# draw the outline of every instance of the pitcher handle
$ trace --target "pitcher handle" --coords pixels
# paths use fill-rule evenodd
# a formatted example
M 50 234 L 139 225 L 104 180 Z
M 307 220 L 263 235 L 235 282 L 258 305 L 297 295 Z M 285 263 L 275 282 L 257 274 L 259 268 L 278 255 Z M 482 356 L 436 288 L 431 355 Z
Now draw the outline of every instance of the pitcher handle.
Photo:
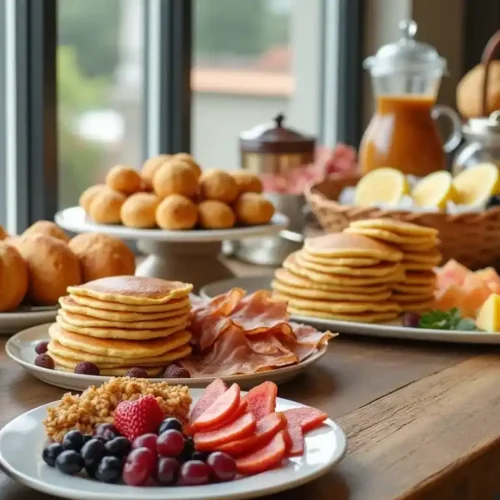
M 435 120 L 439 119 L 442 116 L 449 118 L 452 124 L 452 131 L 449 137 L 445 143 L 444 142 L 443 148 L 446 153 L 451 153 L 458 147 L 461 142 L 462 138 L 462 122 L 460 117 L 456 111 L 449 107 L 444 105 L 438 105 L 433 108 L 432 113 L 432 118 Z

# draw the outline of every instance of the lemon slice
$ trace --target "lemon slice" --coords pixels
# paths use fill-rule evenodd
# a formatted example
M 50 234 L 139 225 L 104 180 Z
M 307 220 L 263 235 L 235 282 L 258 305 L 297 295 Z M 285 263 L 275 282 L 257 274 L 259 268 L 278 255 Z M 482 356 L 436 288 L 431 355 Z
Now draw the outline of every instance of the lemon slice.
M 380 203 L 396 205 L 400 202 L 404 195 L 409 193 L 410 186 L 404 174 L 398 170 L 386 167 L 374 170 L 366 174 L 357 184 L 354 197 L 354 201 L 355 205 L 363 207 L 369 207 Z
M 417 183 L 412 192 L 412 197 L 416 205 L 420 207 L 445 209 L 448 201 L 455 201 L 456 193 L 453 183 L 453 176 L 447 171 L 438 171 L 426 176 Z
M 486 203 L 492 195 L 499 194 L 500 190 L 500 176 L 498 167 L 492 163 L 484 163 L 476 165 L 465 170 L 460 173 L 455 177 L 453 182 L 456 192 L 456 200 L 458 204 L 469 206 L 480 206 Z

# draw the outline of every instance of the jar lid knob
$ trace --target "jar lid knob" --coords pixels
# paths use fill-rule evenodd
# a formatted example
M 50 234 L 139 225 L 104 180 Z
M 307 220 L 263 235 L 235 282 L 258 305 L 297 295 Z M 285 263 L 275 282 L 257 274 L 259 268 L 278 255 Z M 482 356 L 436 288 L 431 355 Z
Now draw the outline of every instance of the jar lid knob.
M 284 121 L 285 117 L 283 113 L 279 113 L 274 119 L 274 121 L 276 125 L 278 128 L 282 128 L 282 125 Z
M 417 23 L 413 20 L 403 20 L 399 22 L 399 28 L 401 32 L 403 39 L 407 41 L 413 40 L 417 32 Z

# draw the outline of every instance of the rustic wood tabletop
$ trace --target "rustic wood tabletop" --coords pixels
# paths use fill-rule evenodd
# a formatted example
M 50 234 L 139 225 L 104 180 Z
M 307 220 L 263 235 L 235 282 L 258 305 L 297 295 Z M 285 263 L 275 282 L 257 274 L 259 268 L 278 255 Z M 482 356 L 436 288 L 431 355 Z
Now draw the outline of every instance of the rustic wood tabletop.
M 331 343 L 327 355 L 304 375 L 280 387 L 280 396 L 323 409 L 342 426 L 348 437 L 348 453 L 340 465 L 325 476 L 300 488 L 266 498 L 277 500 L 296 500 L 307 498 L 318 500 L 381 500 L 402 499 L 451 500 L 493 500 L 500 492 L 500 477 L 498 473 L 500 461 L 500 350 L 493 347 L 479 347 L 367 339 L 340 336 Z M 4 337 L 0 342 L 0 427 L 16 416 L 35 407 L 59 399 L 65 391 L 45 384 L 31 377 L 4 354 Z M 0 471 L 0 500 L 47 500 L 54 497 L 35 492 L 15 481 Z M 240 274 L 251 274 L 250 268 L 239 269 Z

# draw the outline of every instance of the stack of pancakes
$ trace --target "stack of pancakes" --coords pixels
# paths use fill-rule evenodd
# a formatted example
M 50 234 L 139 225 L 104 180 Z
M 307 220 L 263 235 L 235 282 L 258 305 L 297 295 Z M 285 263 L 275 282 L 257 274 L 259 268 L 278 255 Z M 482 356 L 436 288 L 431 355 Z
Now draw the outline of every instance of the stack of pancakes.
M 56 321 L 49 330 L 51 340 L 48 347 L 49 354 L 53 359 L 57 370 L 73 372 L 79 362 L 89 362 L 95 364 L 100 370 L 101 375 L 118 376 L 124 375 L 131 367 L 143 367 L 150 376 L 155 376 L 169 363 L 187 356 L 191 353 L 190 341 L 191 335 L 186 329 L 191 308 L 189 297 L 192 285 L 179 282 L 172 282 L 151 278 L 127 276 L 97 279 L 80 286 L 68 287 L 68 295 L 60 299 L 61 306 Z
M 399 304 L 403 312 L 422 312 L 432 308 L 436 283 L 436 276 L 433 269 L 441 262 L 441 255 L 437 248 L 439 243 L 438 233 L 436 229 L 390 219 L 373 219 L 352 222 L 345 232 L 352 235 L 361 235 L 373 238 L 380 242 L 389 244 L 403 253 L 402 265 L 405 272 L 405 279 L 393 285 L 392 299 Z
M 319 237 L 306 239 L 303 249 L 290 255 L 283 263 L 283 267 L 277 270 L 271 286 L 275 297 L 287 301 L 289 312 L 300 315 L 349 321 L 372 322 L 388 321 L 396 318 L 402 310 L 398 302 L 392 299 L 392 289 L 394 284 L 403 281 L 404 274 L 401 262 L 403 258 L 402 251 L 363 235 L 343 233 L 334 233 Z

